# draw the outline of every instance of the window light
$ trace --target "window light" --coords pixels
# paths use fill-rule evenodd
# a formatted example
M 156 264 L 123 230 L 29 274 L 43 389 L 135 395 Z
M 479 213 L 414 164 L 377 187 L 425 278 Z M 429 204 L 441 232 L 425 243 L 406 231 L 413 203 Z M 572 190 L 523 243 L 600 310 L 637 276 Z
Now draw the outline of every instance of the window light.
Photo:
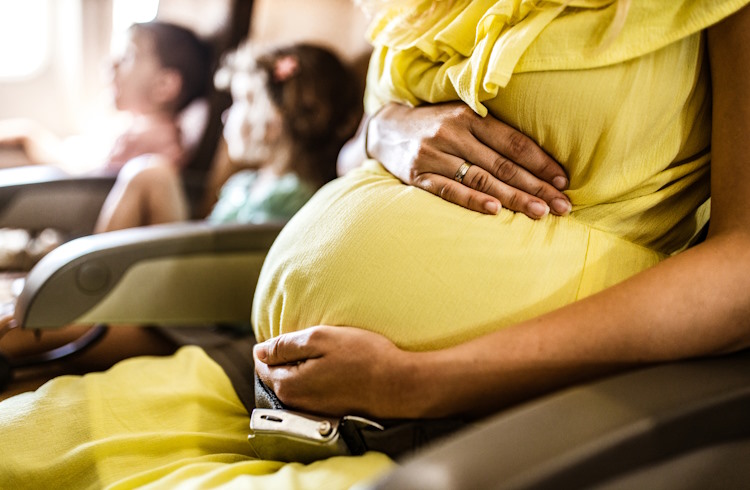
M 0 79 L 24 79 L 32 76 L 44 68 L 48 61 L 49 55 L 49 7 L 48 0 L 0 0 L 0 47 Z

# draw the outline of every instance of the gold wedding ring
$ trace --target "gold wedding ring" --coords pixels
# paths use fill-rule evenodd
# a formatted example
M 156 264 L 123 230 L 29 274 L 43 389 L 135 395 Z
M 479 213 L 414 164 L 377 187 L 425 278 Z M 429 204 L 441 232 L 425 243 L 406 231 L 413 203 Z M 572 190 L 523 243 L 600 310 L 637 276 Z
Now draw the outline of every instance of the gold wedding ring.
M 463 180 L 468 171 L 468 170 L 472 164 L 466 161 L 464 161 L 455 173 L 454 180 L 458 182 L 458 183 L 462 183 Z

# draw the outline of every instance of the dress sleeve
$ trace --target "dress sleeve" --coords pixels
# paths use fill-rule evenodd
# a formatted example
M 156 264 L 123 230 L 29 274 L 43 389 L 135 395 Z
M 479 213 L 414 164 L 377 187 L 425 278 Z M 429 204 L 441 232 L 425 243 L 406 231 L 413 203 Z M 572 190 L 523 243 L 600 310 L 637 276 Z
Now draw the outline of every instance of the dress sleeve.
M 366 109 L 370 114 L 387 101 L 396 101 L 412 105 L 462 100 L 482 116 L 488 112 L 483 102 L 495 97 L 515 73 L 595 68 L 624 62 L 655 51 L 718 22 L 747 4 L 749 0 L 677 0 L 666 2 L 631 0 L 621 26 L 610 28 L 618 15 L 618 0 L 551 0 L 544 2 L 532 0 L 501 0 L 497 1 L 461 0 L 454 2 L 412 2 L 413 9 L 405 11 L 402 2 L 391 2 L 375 16 L 367 33 L 374 47 L 367 79 Z

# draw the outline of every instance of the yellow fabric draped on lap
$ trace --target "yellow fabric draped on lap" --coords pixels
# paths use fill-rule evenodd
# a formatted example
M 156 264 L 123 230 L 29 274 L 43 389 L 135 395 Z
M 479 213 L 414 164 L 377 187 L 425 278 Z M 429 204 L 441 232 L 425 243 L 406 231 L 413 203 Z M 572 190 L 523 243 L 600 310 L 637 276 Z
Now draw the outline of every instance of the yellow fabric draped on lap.
M 335 458 L 306 466 L 254 459 L 247 440 L 249 417 L 221 368 L 197 347 L 185 347 L 172 357 L 162 358 L 144 357 L 123 361 L 105 373 L 60 377 L 46 384 L 35 392 L 22 394 L 0 403 L 0 434 L 4 451 L 0 462 L 0 489 L 125 489 L 142 488 L 171 490 L 178 488 L 263 489 L 298 488 L 316 490 L 323 488 L 345 488 L 389 470 L 393 464 L 384 454 L 372 453 L 356 458 Z
M 612 30 L 618 3 L 609 0 L 535 1 L 518 0 L 433 2 L 393 1 L 374 17 L 369 34 L 375 47 L 368 77 L 367 109 L 371 111 L 389 100 L 413 105 L 461 99 L 480 114 L 490 113 L 530 136 L 564 166 L 572 182 L 568 192 L 575 210 L 568 218 L 547 217 L 537 222 L 503 209 L 497 217 L 472 213 L 396 180 L 374 161 L 323 188 L 285 228 L 266 260 L 254 302 L 253 321 L 260 339 L 322 323 L 357 326 L 381 332 L 408 349 L 426 349 L 450 345 L 560 306 L 612 285 L 684 248 L 707 219 L 710 99 L 703 29 L 740 8 L 747 0 L 655 2 L 632 0 L 624 23 Z M 141 358 L 125 361 L 104 374 L 58 378 L 37 391 L 0 402 L 1 488 L 344 488 L 387 471 L 393 463 L 381 454 L 331 459 L 306 466 L 253 460 L 246 442 L 248 417 L 222 370 L 198 348 L 189 347 L 168 358 Z M 413 15 L 404 6 L 418 6 Z

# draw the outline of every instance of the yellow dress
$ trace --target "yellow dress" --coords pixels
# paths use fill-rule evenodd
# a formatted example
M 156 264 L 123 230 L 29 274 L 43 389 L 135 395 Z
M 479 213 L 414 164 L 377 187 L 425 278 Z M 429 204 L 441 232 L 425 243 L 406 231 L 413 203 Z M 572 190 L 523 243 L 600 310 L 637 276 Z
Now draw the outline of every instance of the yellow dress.
M 541 2 L 546 7 L 535 9 L 531 1 L 477 1 L 435 2 L 430 18 L 411 20 L 422 28 L 400 29 L 393 25 L 406 15 L 394 9 L 375 16 L 370 34 L 375 47 L 368 75 L 366 106 L 371 111 L 390 99 L 414 105 L 462 99 L 480 114 L 490 113 L 534 139 L 565 168 L 570 181 L 569 196 L 574 208 L 569 217 L 548 216 L 538 222 L 505 209 L 495 216 L 479 214 L 448 203 L 415 187 L 403 185 L 374 161 L 323 188 L 286 227 L 266 258 L 256 293 L 253 321 L 259 340 L 318 324 L 359 326 L 386 335 L 403 348 L 421 350 L 449 346 L 568 304 L 627 278 L 683 248 L 707 221 L 709 192 L 710 88 L 702 29 L 742 2 L 632 2 L 626 21 L 613 41 L 607 41 L 607 28 L 613 21 L 617 5 L 610 1 Z
M 358 326 L 383 333 L 407 349 L 426 349 L 450 345 L 565 304 L 609 286 L 683 249 L 707 219 L 710 97 L 703 29 L 738 10 L 747 0 L 653 2 L 632 0 L 626 20 L 614 38 L 609 30 L 618 7 L 611 0 L 534 1 L 518 0 L 434 2 L 396 2 L 375 16 L 369 34 L 375 47 L 368 79 L 367 109 L 371 111 L 390 99 L 412 104 L 462 99 L 480 114 L 491 113 L 532 137 L 567 169 L 574 212 L 567 218 L 549 216 L 538 222 L 504 210 L 497 216 L 485 216 L 457 207 L 418 189 L 401 184 L 374 161 L 323 188 L 288 225 L 269 254 L 254 301 L 253 321 L 260 339 L 321 323 Z M 5 449 L 0 460 L 0 488 L 346 488 L 384 473 L 394 464 L 381 454 L 325 460 L 306 466 L 254 460 L 246 443 L 248 416 L 225 373 L 200 348 L 188 346 L 169 358 L 138 358 L 124 361 L 105 373 L 57 378 L 36 391 L 0 402 L 0 439 Z M 400 9 L 405 3 L 417 4 L 417 18 Z

